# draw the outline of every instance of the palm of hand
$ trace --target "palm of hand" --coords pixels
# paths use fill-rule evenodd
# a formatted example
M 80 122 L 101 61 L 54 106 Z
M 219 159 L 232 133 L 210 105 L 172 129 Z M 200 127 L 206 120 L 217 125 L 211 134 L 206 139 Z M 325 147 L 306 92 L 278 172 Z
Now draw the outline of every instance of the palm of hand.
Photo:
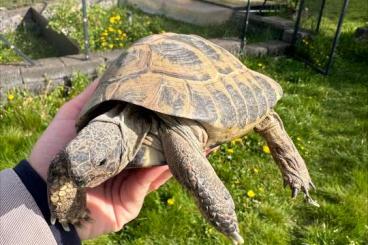
M 77 227 L 77 231 L 81 239 L 89 239 L 108 232 L 120 230 L 123 226 L 137 216 L 143 204 L 145 196 L 151 191 L 156 189 L 170 178 L 171 174 L 167 166 L 161 166 L 152 168 L 142 169 L 126 170 L 99 186 L 87 190 L 87 207 L 90 212 L 91 221 L 83 223 L 80 227 Z M 48 168 L 54 156 L 61 150 L 76 136 L 75 123 L 82 108 L 97 86 L 97 82 L 93 82 L 85 91 L 62 107 L 49 126 L 35 145 L 29 158 L 29 162 L 38 174 L 46 181 Z

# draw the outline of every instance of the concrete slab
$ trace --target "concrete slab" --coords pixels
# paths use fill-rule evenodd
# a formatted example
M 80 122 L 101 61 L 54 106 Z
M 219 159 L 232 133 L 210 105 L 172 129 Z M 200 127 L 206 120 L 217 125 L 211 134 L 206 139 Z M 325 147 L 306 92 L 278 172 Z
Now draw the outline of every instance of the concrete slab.
M 284 54 L 287 48 L 290 47 L 290 44 L 279 40 L 270 40 L 272 41 L 262 42 L 257 44 L 258 46 L 263 47 L 267 49 L 267 54 L 270 55 L 277 55 Z
M 0 65 L 0 87 L 4 93 L 8 91 L 10 89 L 20 88 L 22 86 L 23 82 L 22 77 L 20 71 L 20 66 L 8 65 Z
M 294 29 L 292 28 L 290 29 L 288 29 L 284 30 L 282 37 L 282 41 L 289 42 L 289 44 L 292 40 L 292 38 L 294 31 Z M 300 30 L 298 33 L 297 38 L 300 39 L 307 37 L 309 37 L 311 35 L 308 31 Z
M 189 23 L 203 26 L 210 25 L 216 25 L 221 24 L 225 22 L 230 19 L 233 13 L 233 10 L 225 7 L 218 6 L 213 4 L 200 1 L 192 0 L 173 0 L 169 1 L 161 0 L 154 1 L 146 0 L 120 0 L 120 4 L 129 4 L 134 6 L 140 9 L 145 12 L 152 14 L 163 15 L 170 18 L 181 21 Z
M 278 16 L 262 16 L 254 14 L 250 14 L 250 18 L 249 23 L 252 24 L 260 24 L 266 26 L 268 26 L 275 29 L 283 31 L 283 30 L 290 29 L 294 27 L 294 22 L 291 20 L 286 19 Z
M 260 46 L 257 44 L 249 44 L 244 47 L 244 52 L 245 56 L 258 57 L 264 56 L 267 55 L 267 48 L 263 47 L 264 46 Z
M 76 55 L 73 55 L 61 57 L 60 59 L 65 67 L 67 74 L 72 74 L 78 72 L 89 74 L 96 74 L 96 69 L 97 69 L 99 65 L 103 65 L 105 63 L 104 58 L 103 58 L 98 55 L 91 54 L 91 58 L 89 60 L 85 60 L 85 58 L 84 54 L 80 54 Z
M 48 82 L 61 83 L 63 82 L 64 78 L 68 75 L 64 65 L 59 58 L 48 58 L 44 59 L 40 59 L 36 61 L 37 66 L 21 67 L 21 73 L 23 80 L 24 87 L 29 90 L 33 92 L 38 92 L 44 89 Z
M 209 40 L 216 44 L 222 47 L 227 50 L 231 53 L 235 55 L 239 55 L 240 51 L 240 40 L 238 39 L 224 39 L 214 38 L 216 39 L 211 39 Z
M 208 2 L 224 6 L 227 6 L 233 8 L 237 8 L 246 7 L 247 5 L 247 1 L 245 0 L 205 0 L 203 1 Z M 255 7 L 259 7 L 263 6 L 268 7 L 278 6 L 281 4 L 278 2 L 272 1 L 258 0 L 251 0 L 250 2 L 250 6 L 254 8 Z

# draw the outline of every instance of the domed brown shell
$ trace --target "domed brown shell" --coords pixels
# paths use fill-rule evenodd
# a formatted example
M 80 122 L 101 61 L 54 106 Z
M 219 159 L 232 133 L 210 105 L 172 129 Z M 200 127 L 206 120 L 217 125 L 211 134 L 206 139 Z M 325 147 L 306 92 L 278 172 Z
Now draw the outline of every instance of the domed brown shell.
M 94 116 L 102 113 L 117 101 L 123 101 L 141 106 L 150 110 L 165 114 L 199 121 L 207 130 L 214 141 L 224 141 L 228 138 L 243 134 L 244 128 L 253 125 L 271 109 L 282 95 L 282 90 L 278 83 L 266 76 L 251 70 L 246 67 L 235 57 L 226 50 L 199 36 L 169 33 L 148 36 L 138 41 L 112 63 L 103 76 L 95 93 L 84 109 L 79 122 L 80 127 L 84 125 Z

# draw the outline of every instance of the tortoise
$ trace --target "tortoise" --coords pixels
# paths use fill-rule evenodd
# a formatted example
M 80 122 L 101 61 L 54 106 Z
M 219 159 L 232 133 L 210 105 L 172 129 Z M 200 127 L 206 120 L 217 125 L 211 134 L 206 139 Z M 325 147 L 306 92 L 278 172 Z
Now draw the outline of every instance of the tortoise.
M 203 152 L 220 144 L 242 136 L 253 130 L 265 138 L 273 157 L 281 171 L 285 185 L 289 185 L 292 190 L 292 197 L 296 196 L 299 190 L 303 191 L 307 202 L 318 205 L 309 195 L 310 188 L 314 187 L 304 161 L 285 130 L 282 121 L 273 108 L 282 96 L 282 89 L 279 84 L 270 78 L 246 67 L 235 57 L 226 50 L 199 36 L 170 33 L 164 33 L 146 37 L 136 42 L 112 63 L 101 78 L 95 93 L 83 109 L 76 126 L 78 134 L 53 160 L 49 169 L 47 182 L 52 224 L 58 220 L 67 231 L 70 224 L 80 225 L 82 221 L 88 220 L 85 188 L 97 186 L 127 168 L 140 168 L 167 163 L 173 175 L 194 197 L 199 208 L 208 221 L 237 244 L 244 243 L 240 234 L 233 200 L 229 192 L 219 178 Z

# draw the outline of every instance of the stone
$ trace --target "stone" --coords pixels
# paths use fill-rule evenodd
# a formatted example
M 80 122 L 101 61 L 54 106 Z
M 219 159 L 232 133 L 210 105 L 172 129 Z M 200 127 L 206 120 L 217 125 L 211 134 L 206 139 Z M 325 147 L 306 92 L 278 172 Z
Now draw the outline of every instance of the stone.
M 1 87 L 4 93 L 8 91 L 9 89 L 13 89 L 22 87 L 23 83 L 22 77 L 20 71 L 20 66 L 10 65 L 0 65 L 0 89 Z
M 152 14 L 163 15 L 170 18 L 181 21 L 189 23 L 203 26 L 210 25 L 216 25 L 221 24 L 229 20 L 233 14 L 233 10 L 229 8 L 219 6 L 209 3 L 193 0 L 173 0 L 169 1 L 161 0 L 154 1 L 146 0 L 120 0 L 119 4 L 129 4 L 134 6 L 140 9 L 145 12 Z
M 283 31 L 282 39 L 283 41 L 291 43 L 294 32 L 294 28 L 290 28 Z M 311 36 L 309 35 L 311 34 L 304 30 L 299 30 L 298 35 L 297 33 L 297 38 L 300 39 L 307 37 Z
M 210 39 L 210 41 L 211 41 L 227 50 L 233 54 L 238 55 L 240 52 L 240 40 L 238 39 L 224 39 L 216 38 L 214 39 Z
M 223 6 L 227 6 L 233 8 L 237 8 L 246 7 L 247 5 L 247 1 L 245 0 L 206 0 L 206 2 L 209 2 L 221 5 Z M 250 2 L 250 6 L 253 7 L 257 7 L 265 5 L 266 6 L 272 6 L 280 4 L 274 1 L 266 1 L 265 3 L 265 0 L 253 0 L 251 1 Z
M 97 74 L 97 70 L 98 66 L 106 64 L 104 59 L 98 55 L 91 54 L 90 58 L 89 60 L 85 60 L 85 55 L 83 54 L 79 54 L 77 55 L 73 55 L 65 56 L 60 58 L 65 67 L 66 70 L 69 75 L 77 72 L 81 72 L 86 74 L 90 76 L 94 76 Z
M 264 46 L 260 46 L 257 44 L 249 44 L 244 47 L 244 54 L 247 56 L 255 57 L 259 57 L 267 55 L 267 48 L 263 47 Z
M 274 29 L 283 31 L 294 27 L 294 22 L 291 20 L 286 19 L 278 16 L 262 16 L 254 14 L 250 14 L 249 19 L 249 23 L 253 25 L 256 24 L 260 24 L 264 26 L 268 26 Z
M 290 45 L 291 44 L 278 40 L 270 40 L 272 41 L 262 42 L 264 43 L 259 43 L 260 46 L 264 46 L 267 50 L 267 54 L 270 55 L 277 55 L 284 54 L 286 50 Z
M 27 89 L 33 92 L 37 92 L 41 91 L 46 88 L 46 85 L 48 85 L 47 88 L 55 86 L 64 82 L 64 78 L 68 75 L 64 65 L 62 61 L 58 58 L 48 58 L 44 59 L 40 59 L 35 62 L 37 62 L 36 66 L 21 67 L 21 74 L 23 78 L 24 86 Z

